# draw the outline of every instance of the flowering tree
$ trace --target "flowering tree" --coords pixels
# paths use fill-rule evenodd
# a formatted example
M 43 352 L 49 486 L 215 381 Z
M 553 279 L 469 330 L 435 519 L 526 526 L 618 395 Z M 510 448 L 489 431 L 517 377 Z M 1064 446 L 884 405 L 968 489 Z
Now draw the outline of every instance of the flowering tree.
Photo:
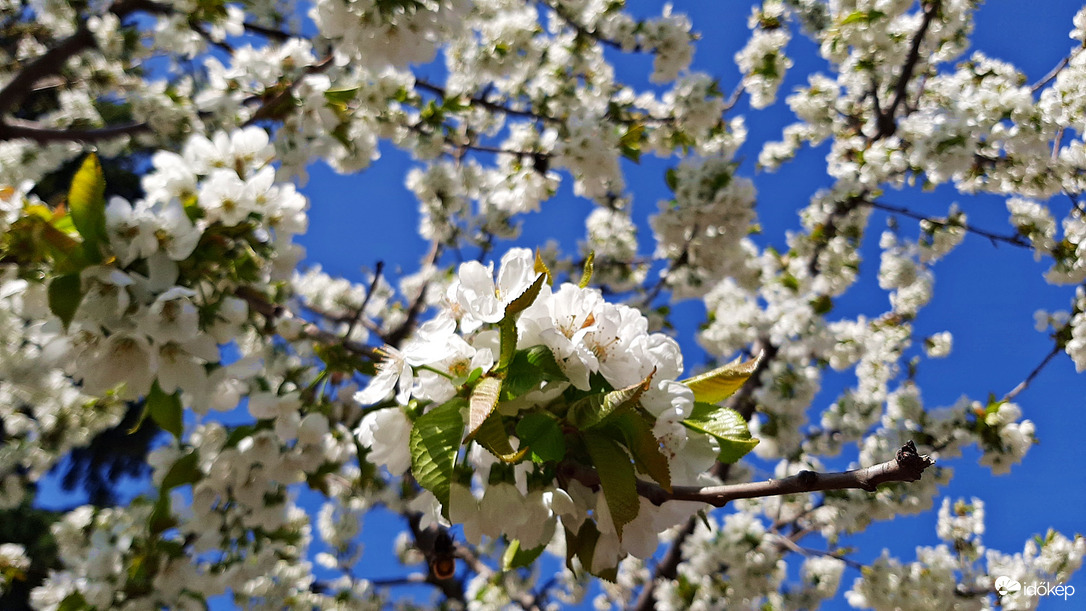
M 837 595 L 844 569 L 858 564 L 837 541 L 879 520 L 932 509 L 954 459 L 971 445 L 996 475 L 1020 461 L 1037 439 L 1015 398 L 1040 368 L 1005 395 L 926 408 L 913 375 L 922 363 L 949 353 L 951 334 L 915 337 L 912 321 L 931 298 L 936 262 L 973 233 L 1050 262 L 1045 280 L 1067 288 L 1067 310 L 1037 316 L 1055 357 L 1086 370 L 1086 53 L 1086 10 L 1076 15 L 1066 60 L 1033 86 L 1012 66 L 968 50 L 975 1 L 765 0 L 749 14 L 750 40 L 734 58 L 742 77 L 729 83 L 689 69 L 696 36 L 688 19 L 666 7 L 658 17 L 634 19 L 617 0 L 317 0 L 313 2 L 117 1 L 0 3 L 0 505 L 5 543 L 0 544 L 0 600 L 45 609 L 201 608 L 224 593 L 245 608 L 379 608 L 397 597 L 395 586 L 358 572 L 362 515 L 379 506 L 404 516 L 397 552 L 409 582 L 427 583 L 447 608 L 554 607 L 598 593 L 598 603 L 641 608 L 812 608 Z M 856 607 L 933 609 L 1032 608 L 1038 599 L 1007 581 L 1066 581 L 1082 562 L 1086 539 L 1051 531 L 1013 554 L 983 548 L 983 502 L 942 500 L 937 545 L 904 562 L 886 555 L 863 568 L 844 596 Z M 405 179 L 419 204 L 419 233 L 432 244 L 417 270 L 393 283 L 379 264 L 358 283 L 299 266 L 309 202 L 297 189 L 316 160 L 353 174 L 376 162 L 380 143 L 408 151 L 418 162 Z M 755 189 L 737 152 L 747 133 L 737 107 L 756 113 L 777 104 L 793 33 L 815 40 L 827 68 L 784 99 L 796 120 L 759 150 L 758 169 L 771 172 L 807 146 L 823 147 L 831 186 L 811 194 L 799 211 L 802 228 L 779 242 L 759 238 Z M 508 248 L 525 217 L 554 198 L 563 180 L 593 204 L 583 251 Z M 1011 228 L 978 228 L 957 205 L 931 217 L 893 203 L 895 191 L 916 184 L 1005 196 Z M 652 237 L 638 237 L 624 175 L 644 154 L 672 160 L 665 181 L 672 194 L 651 218 Z M 38 482 L 66 458 L 86 463 L 95 503 L 55 514 L 34 510 Z M 669 303 L 701 301 L 708 315 L 696 338 L 718 363 L 686 364 L 670 330 Z M 833 306 L 863 274 L 875 274 L 891 306 L 875 317 L 838 315 Z M 113 503 L 103 463 L 115 472 L 149 473 L 151 482 L 127 507 Z M 876 270 L 859 259 L 873 209 L 891 213 L 900 222 L 877 238 L 882 257 Z M 639 88 L 617 81 L 613 62 L 626 53 L 652 56 L 651 85 Z M 821 378 L 835 371 L 852 372 L 855 380 L 836 398 L 816 400 Z M 297 502 L 303 488 L 323 498 L 311 513 Z M 773 479 L 755 476 L 751 461 L 774 468 Z

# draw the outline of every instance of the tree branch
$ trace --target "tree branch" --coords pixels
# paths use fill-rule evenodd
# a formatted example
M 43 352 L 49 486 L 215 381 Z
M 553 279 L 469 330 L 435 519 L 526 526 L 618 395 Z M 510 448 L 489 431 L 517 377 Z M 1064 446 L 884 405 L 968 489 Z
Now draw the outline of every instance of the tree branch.
M 60 72 L 67 60 L 84 50 L 94 46 L 96 41 L 84 22 L 72 35 L 64 39 L 38 57 L 24 65 L 0 91 L 0 114 L 6 113 L 23 100 L 37 82 L 43 78 Z M 170 7 L 146 0 L 122 0 L 110 6 L 109 11 L 122 19 L 133 12 L 140 11 L 152 13 L 162 13 L 173 11 Z
M 876 200 L 870 200 L 865 198 L 858 203 L 877 209 L 911 218 L 917 220 L 926 221 L 937 224 L 946 225 L 946 223 L 937 219 L 930 218 L 906 208 L 883 203 Z M 994 242 L 1002 242 L 1021 247 L 1030 248 L 1030 244 L 1023 236 L 999 234 L 962 223 L 958 226 L 968 232 L 985 237 Z
M 355 355 L 375 361 L 379 360 L 380 356 L 375 348 L 348 339 L 322 329 L 312 323 L 304 322 L 301 333 L 312 341 L 328 344 L 340 344 L 347 350 Z M 266 297 L 254 288 L 247 286 L 240 286 L 234 292 L 235 296 L 245 301 L 251 309 L 262 315 L 270 323 L 280 319 L 301 319 L 285 307 L 268 301 Z
M 893 135 L 896 130 L 895 116 L 899 107 L 904 103 L 908 85 L 919 61 L 921 45 L 928 29 L 935 16 L 939 5 L 938 1 L 932 0 L 924 4 L 922 23 L 913 37 L 909 51 L 894 90 L 894 98 L 885 112 L 878 113 L 877 119 L 878 132 L 874 138 L 876 140 Z
M 61 141 L 91 143 L 150 131 L 150 126 L 143 122 L 109 126 L 91 129 L 71 129 L 44 127 L 30 122 L 10 118 L 5 121 L 0 121 L 0 140 L 27 139 L 42 144 Z
M 894 459 L 868 467 L 842 472 L 820 473 L 806 470 L 784 479 L 703 487 L 695 486 L 675 486 L 669 491 L 656 484 L 642 480 L 637 480 L 637 492 L 655 505 L 660 505 L 668 501 L 690 501 L 709 504 L 719 508 L 734 500 L 830 490 L 859 489 L 873 493 L 879 485 L 895 482 L 911 482 L 919 480 L 924 470 L 935 463 L 934 459 L 918 453 L 914 443 L 910 441 L 899 449 Z M 590 487 L 599 486 L 599 474 L 593 469 L 573 464 L 559 466 L 571 477 Z

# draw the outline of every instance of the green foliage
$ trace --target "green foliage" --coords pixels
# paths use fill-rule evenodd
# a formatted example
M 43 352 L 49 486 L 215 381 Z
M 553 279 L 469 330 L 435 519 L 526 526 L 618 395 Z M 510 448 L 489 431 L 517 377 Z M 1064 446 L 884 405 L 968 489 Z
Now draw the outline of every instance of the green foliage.
M 412 472 L 419 485 L 432 492 L 442 505 L 443 513 L 447 516 L 450 490 L 455 462 L 461 441 L 464 425 L 460 410 L 466 403 L 462 398 L 456 398 L 420 416 L 415 422 L 410 435 L 409 446 L 411 456 Z
M 719 441 L 720 447 L 719 461 L 728 464 L 736 462 L 743 456 L 750 452 L 759 442 L 751 436 L 746 422 L 740 414 L 732 409 L 702 402 L 696 402 L 690 416 L 681 422 L 689 428 L 713 436 Z
M 540 462 L 558 462 L 565 457 L 566 449 L 565 440 L 557 419 L 548 413 L 528 413 L 516 425 L 516 433 L 521 442 L 527 445 L 531 452 L 533 461 Z
M 585 447 L 598 474 L 611 519 L 620 538 L 624 526 L 636 518 L 640 506 L 636 489 L 636 477 L 633 464 L 625 449 L 611 437 L 603 433 L 589 432 L 584 434 Z
M 504 553 L 502 559 L 502 569 L 507 571 L 530 566 L 542 553 L 547 548 L 544 544 L 528 550 L 521 549 L 519 540 L 513 540 L 509 544 Z
M 146 399 L 146 412 L 161 429 L 172 434 L 176 439 L 180 440 L 183 432 L 183 408 L 179 390 L 167 395 L 161 388 L 157 380 L 152 385 L 151 389 Z
M 72 221 L 83 241 L 83 248 L 86 258 L 93 263 L 101 262 L 102 256 L 100 246 L 107 242 L 105 223 L 105 179 L 101 164 L 95 154 L 91 153 L 86 158 L 72 180 L 68 195 L 68 203 Z
M 736 392 L 757 369 L 761 361 L 761 355 L 756 360 L 743 362 L 737 360 L 708 372 L 681 381 L 694 392 L 695 400 L 708 403 L 717 403 L 729 397 Z
M 82 299 L 80 275 L 76 272 L 53 278 L 48 287 L 48 303 L 51 312 L 61 319 L 65 327 L 69 326 L 74 316 Z

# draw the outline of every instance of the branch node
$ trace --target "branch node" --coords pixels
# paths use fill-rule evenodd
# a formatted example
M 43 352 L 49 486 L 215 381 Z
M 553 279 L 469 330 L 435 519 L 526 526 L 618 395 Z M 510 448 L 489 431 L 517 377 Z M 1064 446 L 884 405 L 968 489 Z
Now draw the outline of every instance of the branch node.
M 913 441 L 910 440 L 897 451 L 896 456 L 896 461 L 907 481 L 918 481 L 921 477 L 923 471 L 928 467 L 934 464 L 935 460 L 927 455 L 920 455 L 917 450 Z

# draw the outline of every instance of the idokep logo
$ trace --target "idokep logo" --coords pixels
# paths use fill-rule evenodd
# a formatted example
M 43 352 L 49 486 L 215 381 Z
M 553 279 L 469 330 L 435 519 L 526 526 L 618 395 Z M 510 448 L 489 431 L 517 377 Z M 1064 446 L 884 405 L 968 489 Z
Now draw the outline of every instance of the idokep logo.
M 1015 594 L 1021 590 L 1021 584 L 1017 581 L 1005 576 L 1001 576 L 996 579 L 995 586 L 996 591 L 1002 596 Z
M 1033 583 L 1025 587 L 1023 593 L 1028 597 L 1041 597 L 1054 596 L 1061 597 L 1066 601 L 1069 597 L 1074 595 L 1075 590 L 1073 586 L 1060 583 L 1055 584 L 1045 581 Z M 1023 590 L 1021 583 L 1009 577 L 1003 576 L 997 578 L 994 584 L 996 590 L 1000 596 L 1013 595 Z

